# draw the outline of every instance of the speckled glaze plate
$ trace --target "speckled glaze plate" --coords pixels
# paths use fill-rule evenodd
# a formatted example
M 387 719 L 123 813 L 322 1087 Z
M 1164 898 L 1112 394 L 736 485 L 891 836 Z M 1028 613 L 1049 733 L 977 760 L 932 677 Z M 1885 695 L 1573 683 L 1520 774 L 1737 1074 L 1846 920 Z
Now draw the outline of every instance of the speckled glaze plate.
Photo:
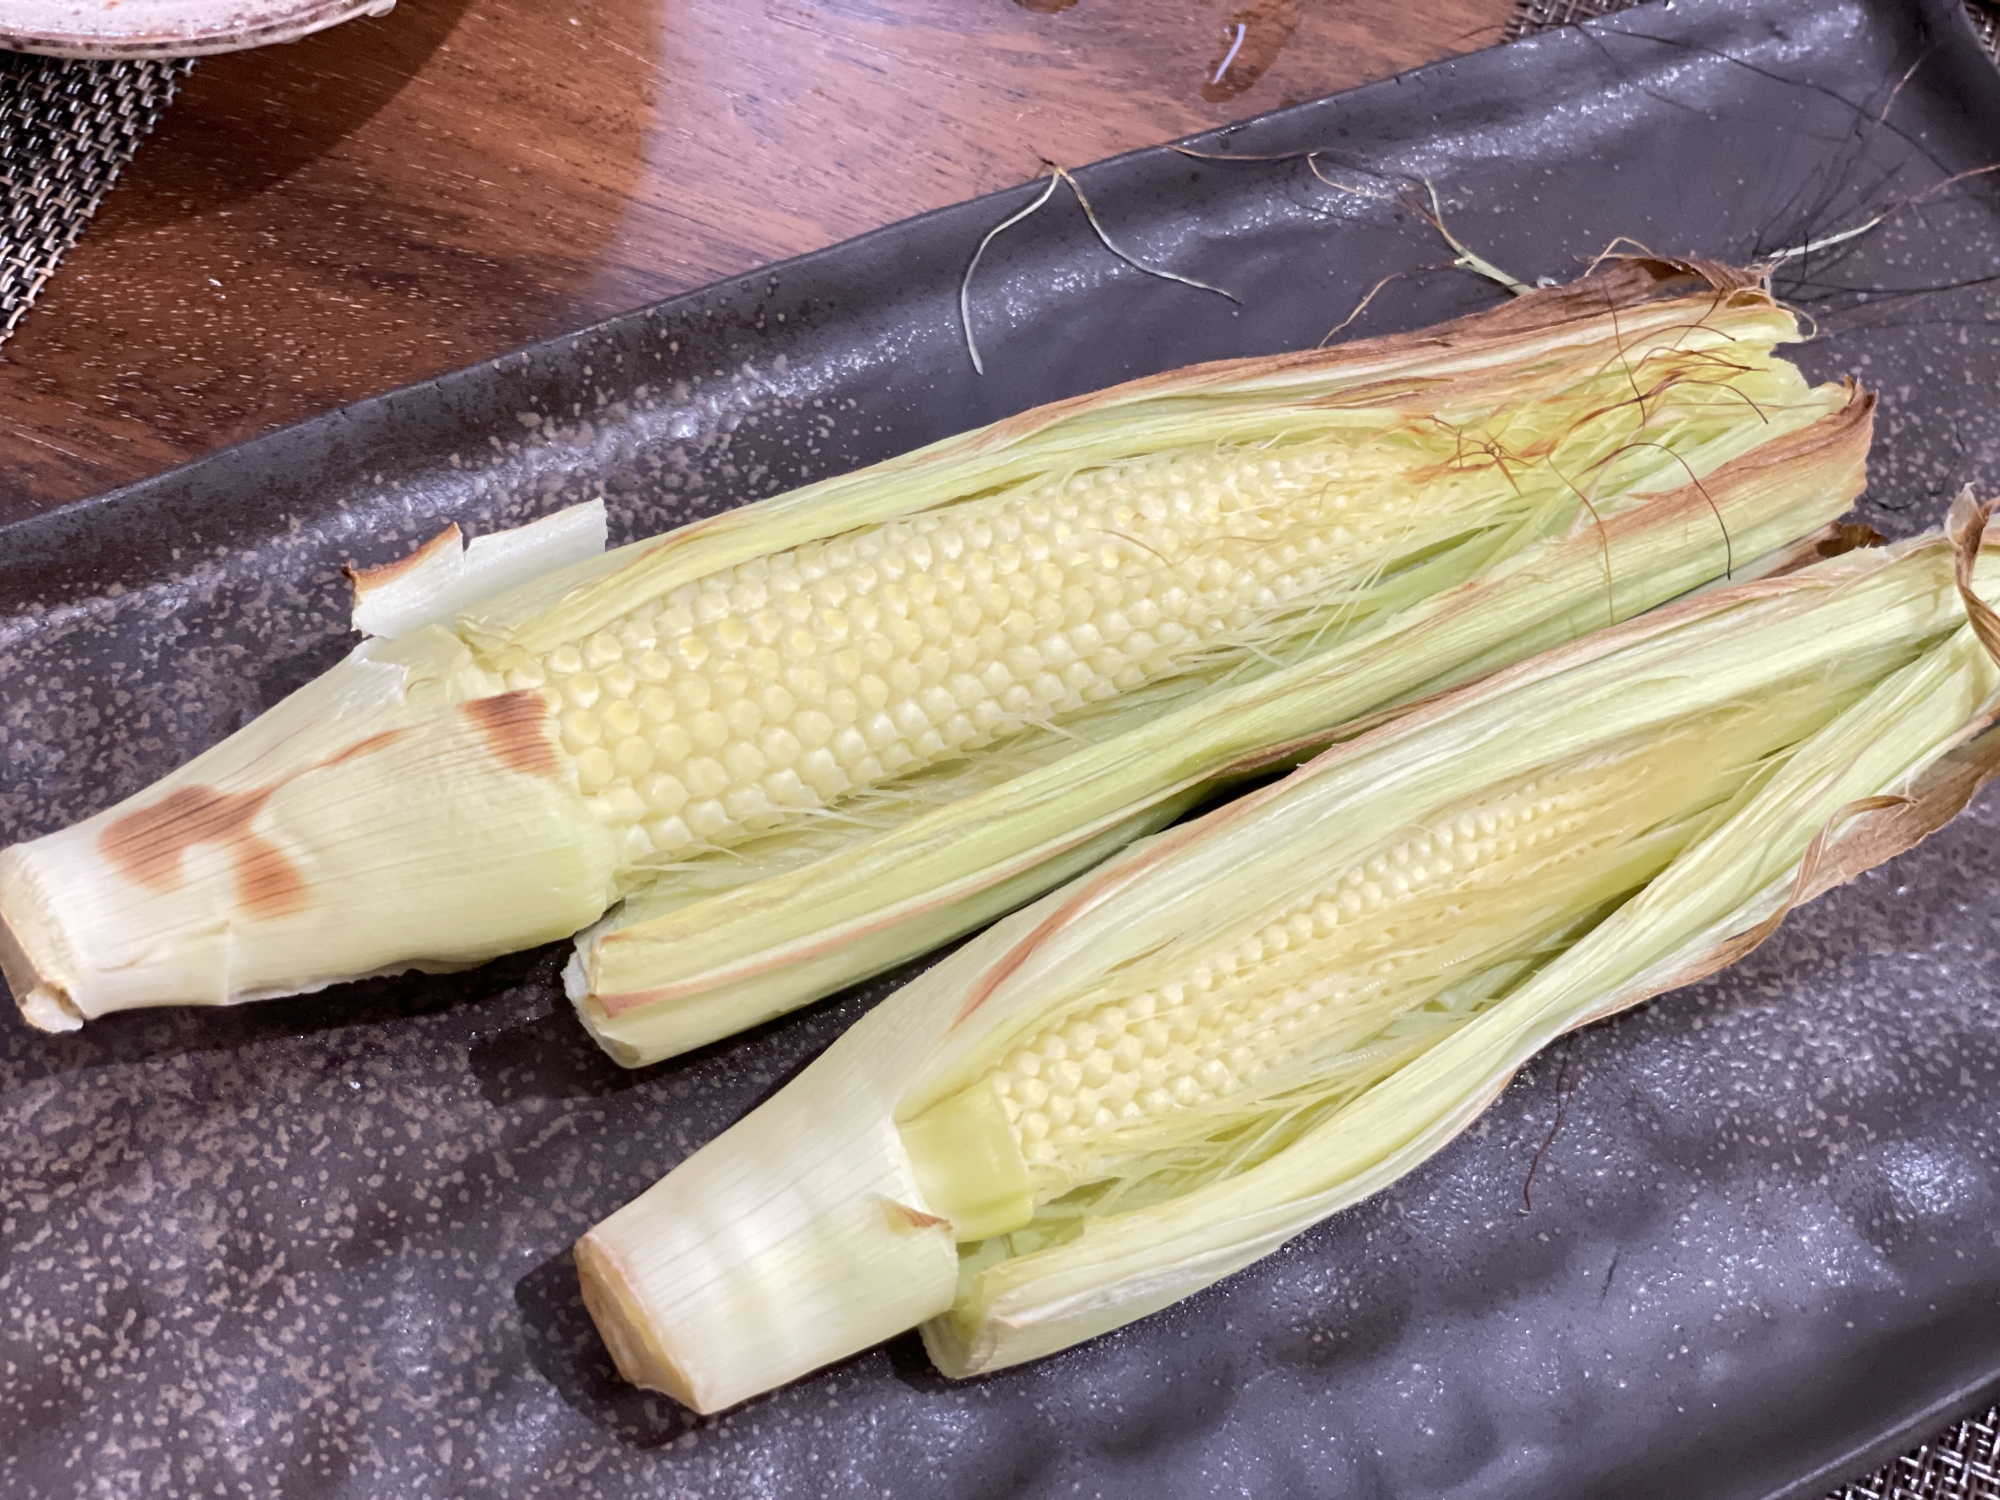
M 690 1058 L 628 1074 L 602 1058 L 566 1012 L 551 949 L 448 979 L 408 976 L 229 1011 L 126 1014 L 53 1039 L 0 1020 L 0 1491 L 14 1494 L 915 1496 L 1790 1497 L 1811 1500 L 2000 1387 L 2000 804 L 1988 798 L 1916 852 L 1815 903 L 1737 970 L 1572 1037 L 1520 1078 L 1475 1129 L 1402 1183 L 1186 1304 L 1056 1358 L 960 1386 L 939 1379 L 907 1338 L 709 1421 L 617 1382 L 581 1308 L 567 1246 L 756 1102 L 882 994 L 879 984 Z M 1310 345 L 1393 271 L 1355 331 L 1421 326 L 1503 295 L 1455 270 L 1427 225 L 1378 199 L 1333 192 L 1287 154 L 1316 148 L 1328 176 L 1428 175 L 1457 234 L 1520 277 L 1565 276 L 1615 238 L 1743 261 L 1890 215 L 1871 232 L 1784 263 L 1779 289 L 1819 321 L 1801 357 L 1817 377 L 1854 371 L 1883 395 L 1867 521 L 1899 535 L 1934 522 L 1959 484 L 2000 485 L 2000 201 L 1991 178 L 1949 179 L 2000 159 L 2000 86 L 1952 0 L 1678 0 L 1303 106 L 1195 143 L 1234 162 L 1147 151 L 1082 174 L 1101 220 L 1132 253 L 1233 291 L 1241 305 L 1134 273 L 1061 201 L 994 243 L 972 292 L 987 376 L 968 365 L 955 300 L 972 247 L 1032 190 L 956 208 L 296 427 L 0 534 L 0 841 L 47 831 L 130 793 L 247 720 L 347 649 L 340 563 L 385 561 L 451 518 L 476 533 L 603 493 L 622 537 L 645 533 L 1057 397 L 1196 359 Z
M 78 58 L 182 57 L 237 50 L 292 40 L 362 14 L 386 14 L 396 0 L 0 0 L 0 49 Z

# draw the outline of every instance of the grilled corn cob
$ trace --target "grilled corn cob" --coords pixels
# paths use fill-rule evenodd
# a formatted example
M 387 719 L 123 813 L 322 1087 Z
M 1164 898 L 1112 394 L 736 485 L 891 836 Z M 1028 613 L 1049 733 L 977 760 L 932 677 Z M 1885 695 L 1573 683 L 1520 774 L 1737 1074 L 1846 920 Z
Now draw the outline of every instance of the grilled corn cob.
M 1638 261 L 1419 336 L 1197 369 L 1073 401 L 525 581 L 480 601 L 480 584 L 532 574 L 539 543 L 486 537 L 461 555 L 452 536 L 364 585 L 358 619 L 382 633 L 327 676 L 150 790 L 73 828 L 0 854 L 0 964 L 30 1020 L 54 1028 L 131 1005 L 232 1002 L 404 967 L 450 968 L 568 934 L 624 903 L 582 946 L 571 980 L 582 1016 L 616 1057 L 635 1064 L 739 1029 L 966 931 L 1174 817 L 1221 774 L 1297 752 L 1332 728 L 1660 602 L 1820 526 L 1859 491 L 1870 403 L 1849 387 L 1810 388 L 1773 350 L 1795 326 L 1748 277 Z
M 1184 1297 L 1402 1174 L 1471 1121 L 1525 1059 L 1561 1032 L 1708 972 L 1761 940 L 1791 905 L 1909 845 L 1954 812 L 2000 761 L 1999 736 L 1970 744 L 2000 706 L 2000 623 L 1980 597 L 2000 590 L 2000 547 L 1978 557 L 1983 517 L 1967 498 L 1954 513 L 1956 541 L 1937 536 L 1701 597 L 1494 675 L 1323 755 L 1279 783 L 1151 840 L 1004 921 L 877 1008 L 781 1093 L 589 1234 L 576 1249 L 587 1301 L 623 1373 L 705 1412 L 719 1409 L 917 1324 L 946 1374 L 973 1375 L 1066 1347 Z
M 978 926 L 1177 816 L 1229 775 L 1297 753 L 1332 729 L 1657 604 L 1837 513 L 1860 485 L 1869 404 L 1855 392 L 1808 391 L 1769 357 L 1775 312 L 1761 294 L 1722 273 L 1698 294 L 1645 305 L 1633 292 L 1662 272 L 1635 266 L 1535 311 L 1536 338 L 1471 379 L 1455 339 L 1499 334 L 1480 319 L 1389 359 L 1357 353 L 1352 387 L 1296 402 L 1286 437 L 1219 454 L 1176 447 L 1127 463 L 1051 463 L 995 507 L 1003 524 L 1049 516 L 1045 568 L 1072 608 L 1037 625 L 1001 594 L 987 613 L 963 604 L 967 671 L 937 663 L 934 684 L 856 726 L 889 744 L 898 713 L 963 754 L 834 798 L 831 817 L 791 817 L 773 834 L 729 830 L 730 848 L 676 857 L 581 938 L 565 979 L 583 1021 L 615 1058 L 634 1066 L 711 1041 L 891 966 Z M 814 718 L 810 736 L 779 730 L 768 763 L 809 754 L 829 725 Z M 1256 602 L 1204 603 L 1216 580 L 1255 571 Z M 988 524 L 976 500 L 961 507 L 975 527 Z M 975 547 L 963 560 L 991 568 L 991 552 Z M 703 588 L 746 588 L 717 574 Z M 666 783 L 674 807 L 687 783 Z

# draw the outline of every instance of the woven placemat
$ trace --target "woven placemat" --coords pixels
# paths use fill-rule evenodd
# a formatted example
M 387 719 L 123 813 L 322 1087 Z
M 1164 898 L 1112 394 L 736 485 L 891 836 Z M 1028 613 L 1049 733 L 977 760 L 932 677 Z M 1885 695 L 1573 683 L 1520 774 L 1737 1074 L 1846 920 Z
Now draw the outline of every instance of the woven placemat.
M 0 52 L 0 342 L 13 332 L 142 140 L 152 128 L 192 64 L 183 60 L 71 61 Z

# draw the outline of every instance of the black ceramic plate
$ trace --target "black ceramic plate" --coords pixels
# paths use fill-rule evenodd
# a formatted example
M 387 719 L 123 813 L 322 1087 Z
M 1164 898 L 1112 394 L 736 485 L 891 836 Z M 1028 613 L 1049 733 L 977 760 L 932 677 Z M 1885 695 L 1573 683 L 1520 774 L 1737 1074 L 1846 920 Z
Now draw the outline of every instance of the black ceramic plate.
M 1185 1305 L 1054 1359 L 961 1386 L 945 1383 L 908 1338 L 707 1422 L 616 1381 L 577 1300 L 567 1244 L 756 1102 L 886 989 L 880 985 L 693 1058 L 628 1075 L 602 1059 L 565 1012 L 549 950 L 452 979 L 393 979 L 230 1012 L 129 1014 L 53 1040 L 0 1021 L 0 1489 L 26 1494 L 400 1495 L 1068 1495 L 1814 1497 L 2000 1387 L 2000 998 L 2000 814 L 1986 801 L 1914 854 L 1815 904 L 1738 970 L 1573 1038 L 1517 1083 L 1470 1134 L 1391 1190 Z M 1498 300 L 1496 286 L 1450 270 L 1430 229 L 1382 200 L 1332 191 L 1296 160 L 1202 162 L 1159 149 L 1082 174 L 1104 224 L 1134 254 L 1231 289 L 1241 307 L 1123 266 L 1062 201 L 997 242 L 973 291 L 987 376 L 968 366 L 954 300 L 972 246 L 1029 191 L 960 207 L 264 438 L 120 493 L 0 532 L 0 843 L 52 829 L 126 795 L 228 732 L 345 651 L 342 561 L 388 559 L 450 517 L 484 530 L 602 492 L 621 535 L 642 534 L 1063 395 L 1193 360 L 1310 345 L 1393 271 L 1356 331 L 1416 326 Z M 1960 483 L 2000 484 L 2000 200 L 1990 179 L 1946 180 L 2000 158 L 2000 88 L 1952 0 L 1681 0 L 1302 106 L 1196 144 L 1249 159 L 1319 148 L 1326 174 L 1361 187 L 1429 176 L 1458 235 L 1521 277 L 1566 276 L 1616 236 L 1737 261 L 1812 242 L 1891 212 L 1872 232 L 1783 264 L 1780 287 L 1821 323 L 1803 358 L 1817 376 L 1854 371 L 1884 397 L 1867 519 L 1894 533 L 1932 523 Z

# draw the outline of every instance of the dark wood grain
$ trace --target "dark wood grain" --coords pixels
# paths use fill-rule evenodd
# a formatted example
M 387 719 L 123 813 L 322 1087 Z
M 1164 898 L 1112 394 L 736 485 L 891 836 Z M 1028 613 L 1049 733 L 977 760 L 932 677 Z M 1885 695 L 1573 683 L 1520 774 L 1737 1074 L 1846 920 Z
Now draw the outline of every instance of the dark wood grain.
M 0 521 L 109 488 L 235 440 L 600 317 L 1035 175 L 1042 156 L 1075 165 L 1369 80 L 1499 39 L 1509 0 L 813 0 L 403 0 L 395 11 L 289 45 L 205 61 L 0 360 Z

